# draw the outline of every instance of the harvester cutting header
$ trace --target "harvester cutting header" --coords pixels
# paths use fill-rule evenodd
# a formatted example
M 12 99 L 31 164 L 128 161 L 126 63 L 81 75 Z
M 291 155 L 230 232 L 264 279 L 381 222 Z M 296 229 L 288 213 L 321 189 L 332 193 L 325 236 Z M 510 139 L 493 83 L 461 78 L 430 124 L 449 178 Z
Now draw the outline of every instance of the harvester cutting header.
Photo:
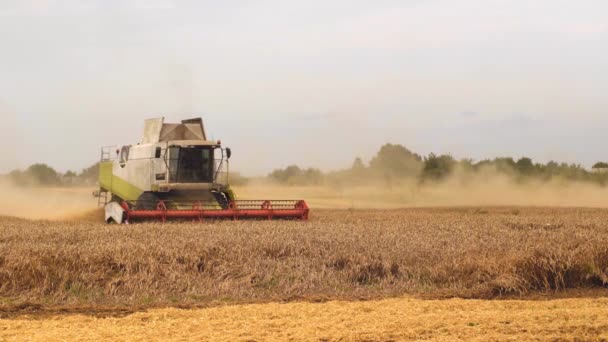
M 100 189 L 96 194 L 99 198 L 99 205 L 105 205 L 105 218 L 107 222 L 126 223 L 134 219 L 156 218 L 165 221 L 169 219 L 193 219 L 202 221 L 206 219 L 238 219 L 247 218 L 270 219 L 276 218 L 307 219 L 309 210 L 304 200 L 237 200 L 234 192 L 229 185 L 229 161 L 232 155 L 230 148 L 224 148 L 220 141 L 209 141 L 201 118 L 185 120 L 177 124 L 164 123 L 164 118 L 145 120 L 144 136 L 139 144 L 119 147 L 114 146 L 102 148 L 99 178 Z

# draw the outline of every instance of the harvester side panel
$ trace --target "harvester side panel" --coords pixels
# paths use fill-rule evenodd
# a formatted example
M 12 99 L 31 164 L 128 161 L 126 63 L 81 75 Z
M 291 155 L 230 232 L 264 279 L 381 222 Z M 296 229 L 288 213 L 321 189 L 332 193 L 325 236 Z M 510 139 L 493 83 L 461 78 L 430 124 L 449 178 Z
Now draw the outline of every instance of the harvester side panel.
M 113 161 L 102 161 L 99 165 L 99 180 L 100 188 L 107 191 L 112 191 L 112 186 L 113 170 L 112 172 L 113 165 Z

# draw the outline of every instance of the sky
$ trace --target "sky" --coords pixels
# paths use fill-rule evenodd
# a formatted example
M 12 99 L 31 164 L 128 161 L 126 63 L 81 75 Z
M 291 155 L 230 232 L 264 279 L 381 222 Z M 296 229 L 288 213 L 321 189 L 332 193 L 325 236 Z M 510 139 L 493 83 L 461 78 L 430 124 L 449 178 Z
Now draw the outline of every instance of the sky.
M 209 135 L 233 149 L 232 168 L 248 175 L 260 175 L 291 164 L 328 170 L 349 167 L 356 156 L 368 161 L 384 143 L 401 144 L 418 153 L 449 153 L 458 158 L 529 157 L 542 162 L 556 160 L 590 165 L 608 157 L 608 2 L 601 0 L 400 0 L 267 1 L 87 0 L 0 0 L 0 126 L 6 144 L 0 155 L 0 173 L 42 161 L 61 171 L 85 169 L 99 159 L 101 146 L 137 143 L 141 138 L 144 119 L 163 116 L 169 121 L 202 116 Z

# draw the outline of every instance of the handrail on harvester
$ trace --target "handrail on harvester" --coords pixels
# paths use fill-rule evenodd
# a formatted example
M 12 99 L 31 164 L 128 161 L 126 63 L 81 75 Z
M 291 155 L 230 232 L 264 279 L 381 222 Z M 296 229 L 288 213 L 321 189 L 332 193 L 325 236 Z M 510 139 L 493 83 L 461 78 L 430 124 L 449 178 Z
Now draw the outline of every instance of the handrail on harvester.
M 242 200 L 231 201 L 226 209 L 222 209 L 215 206 L 210 206 L 201 202 L 192 202 L 190 207 L 183 209 L 183 202 L 179 206 L 167 201 L 160 200 L 156 202 L 156 209 L 151 210 L 133 209 L 128 202 L 122 202 L 121 206 L 125 211 L 125 219 L 127 223 L 132 219 L 160 219 L 163 223 L 170 219 L 192 219 L 202 222 L 206 219 L 230 219 L 235 220 L 251 218 L 264 219 L 270 220 L 275 219 L 291 219 L 308 220 L 309 208 L 306 202 L 302 200 L 287 201 L 285 200 Z

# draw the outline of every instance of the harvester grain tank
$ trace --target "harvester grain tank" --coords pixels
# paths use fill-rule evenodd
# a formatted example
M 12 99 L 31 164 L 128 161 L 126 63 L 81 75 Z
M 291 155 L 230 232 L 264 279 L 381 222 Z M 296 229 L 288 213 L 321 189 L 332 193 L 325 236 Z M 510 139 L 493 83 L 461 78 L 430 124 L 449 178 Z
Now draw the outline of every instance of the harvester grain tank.
M 206 219 L 239 219 L 248 218 L 269 219 L 280 218 L 307 220 L 309 210 L 305 201 L 301 200 L 238 200 L 229 183 L 229 164 L 232 153 L 230 149 L 222 146 L 221 141 L 209 141 L 201 118 L 184 120 L 180 123 L 165 123 L 163 118 L 145 120 L 144 134 L 140 144 L 117 147 L 102 147 L 99 177 L 100 190 L 96 192 L 100 205 L 105 205 L 105 222 L 128 223 L 130 220 L 152 218 L 164 221 L 171 219 L 192 219 L 202 221 Z

